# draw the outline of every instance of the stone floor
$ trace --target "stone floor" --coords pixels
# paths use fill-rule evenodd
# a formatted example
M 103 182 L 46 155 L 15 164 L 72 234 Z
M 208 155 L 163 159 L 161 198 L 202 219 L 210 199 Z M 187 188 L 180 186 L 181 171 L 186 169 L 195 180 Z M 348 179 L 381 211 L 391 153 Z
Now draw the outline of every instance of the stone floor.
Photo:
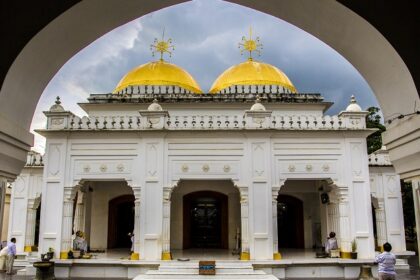
M 418 257 L 414 256 L 409 259 L 410 268 L 411 269 L 407 270 L 398 271 L 397 278 L 395 279 L 400 280 L 416 280 L 420 279 L 420 274 L 419 261 Z M 25 277 L 13 275 L 12 276 L 6 275 L 4 274 L 6 273 L 0 273 L 0 280 L 8 279 L 9 280 L 31 280 L 34 278 L 32 277 Z M 82 280 L 93 279 L 91 278 L 73 278 L 69 279 L 64 279 L 67 280 Z M 105 280 L 123 280 L 120 278 L 116 278 L 114 279 L 108 278 Z M 334 280 L 330 278 L 329 278 L 328 280 Z M 337 280 L 343 280 L 341 279 L 334 279 Z M 178 256 L 181 257 L 183 256 Z

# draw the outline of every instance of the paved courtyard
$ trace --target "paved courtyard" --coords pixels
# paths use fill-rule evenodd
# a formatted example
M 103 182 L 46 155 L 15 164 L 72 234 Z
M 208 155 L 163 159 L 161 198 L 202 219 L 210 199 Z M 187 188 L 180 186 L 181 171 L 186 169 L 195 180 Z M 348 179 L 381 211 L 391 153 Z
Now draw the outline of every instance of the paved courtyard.
M 409 259 L 410 269 L 408 270 L 398 271 L 398 274 L 396 279 L 401 280 L 416 280 L 420 279 L 420 270 L 418 261 L 418 257 L 412 257 Z M 5 275 L 4 273 L 0 273 L 0 280 L 6 279 L 15 280 L 31 280 L 34 278 L 32 277 L 25 277 L 13 275 L 14 276 Z M 91 278 L 73 278 L 69 279 L 66 280 L 80 280 L 93 279 Z M 114 278 L 116 279 L 107 278 L 107 280 L 122 280 L 122 278 Z M 329 278 L 328 280 L 334 280 L 330 278 Z M 333 279 L 336 280 L 342 280 L 340 279 Z

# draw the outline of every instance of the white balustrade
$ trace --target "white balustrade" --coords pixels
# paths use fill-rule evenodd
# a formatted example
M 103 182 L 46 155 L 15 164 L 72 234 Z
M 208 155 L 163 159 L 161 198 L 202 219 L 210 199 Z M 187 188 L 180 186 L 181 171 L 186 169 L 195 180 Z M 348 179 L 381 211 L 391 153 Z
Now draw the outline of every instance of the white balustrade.
M 354 117 L 340 116 L 287 115 L 276 114 L 269 117 L 267 126 L 257 127 L 259 129 L 294 130 L 340 130 L 365 129 L 364 121 L 361 116 L 358 121 Z M 173 130 L 224 130 L 247 129 L 255 129 L 255 126 L 251 126 L 250 119 L 246 119 L 243 115 L 218 115 L 166 115 L 157 118 L 163 118 L 164 122 L 162 129 Z M 146 116 L 86 116 L 80 117 L 72 115 L 68 117 L 68 125 L 63 129 L 76 130 L 138 130 L 157 129 L 151 121 Z

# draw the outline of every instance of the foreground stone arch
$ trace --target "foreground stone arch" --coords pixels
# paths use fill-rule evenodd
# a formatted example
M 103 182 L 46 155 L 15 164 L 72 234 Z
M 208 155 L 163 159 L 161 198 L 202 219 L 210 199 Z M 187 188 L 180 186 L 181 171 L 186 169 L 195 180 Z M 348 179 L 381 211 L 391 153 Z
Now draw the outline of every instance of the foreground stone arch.
M 22 157 L 26 156 L 25 150 L 32 144 L 32 137 L 28 130 L 39 98 L 48 83 L 66 61 L 83 48 L 107 32 L 129 21 L 160 9 L 184 2 L 178 0 L 164 1 L 125 1 L 123 5 L 117 5 L 111 0 L 81 1 L 59 16 L 36 35 L 25 47 L 11 66 L 3 84 L 0 94 L 0 126 L 3 133 L 12 137 L 5 142 L 13 145 L 9 148 L 8 153 L 14 160 L 11 165 L 9 161 L 0 162 L 0 169 L 7 172 L 7 176 L 12 177 L 19 172 Z M 275 0 L 262 1 L 248 0 L 232 0 L 231 2 L 258 10 L 289 22 L 315 36 L 339 52 L 358 70 L 367 81 L 378 99 L 385 116 L 390 116 L 411 112 L 415 100 L 419 99 L 412 76 L 404 62 L 395 50 L 381 34 L 365 20 L 341 4 L 335 1 L 321 1 L 285 0 L 280 2 Z

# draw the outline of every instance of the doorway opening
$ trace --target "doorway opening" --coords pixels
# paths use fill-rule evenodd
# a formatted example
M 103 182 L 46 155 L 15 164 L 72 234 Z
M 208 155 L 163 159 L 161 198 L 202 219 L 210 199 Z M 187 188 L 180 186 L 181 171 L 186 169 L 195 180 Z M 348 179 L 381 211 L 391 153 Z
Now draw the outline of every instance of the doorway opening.
M 224 194 L 211 191 L 199 191 L 185 195 L 183 199 L 184 211 L 184 230 L 183 239 L 184 249 L 191 248 L 203 248 L 224 249 L 228 249 L 228 197 Z
M 123 195 L 113 199 L 109 201 L 108 232 L 108 248 L 131 248 L 131 240 L 128 234 L 129 233 L 133 232 L 134 226 L 134 203 L 135 199 L 134 195 Z
M 303 210 L 303 202 L 295 197 L 287 195 L 279 195 L 277 199 L 277 209 L 278 237 L 279 247 L 284 248 L 305 248 L 304 243 Z

